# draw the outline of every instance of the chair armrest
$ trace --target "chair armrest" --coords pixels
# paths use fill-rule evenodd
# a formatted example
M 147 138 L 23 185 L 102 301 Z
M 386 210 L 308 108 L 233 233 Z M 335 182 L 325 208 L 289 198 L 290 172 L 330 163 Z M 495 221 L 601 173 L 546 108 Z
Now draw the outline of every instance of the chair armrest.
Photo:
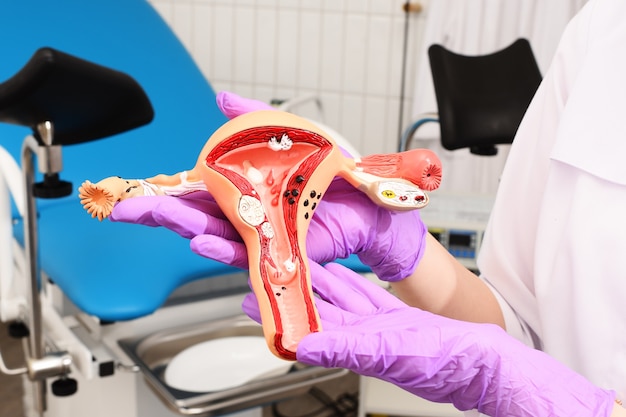
M 13 255 L 13 218 L 11 206 L 11 197 L 13 197 L 19 213 L 22 217 L 24 210 L 24 200 L 22 182 L 22 173 L 17 163 L 4 147 L 0 147 L 0 261 L 0 305 L 0 321 L 7 321 L 16 318 L 19 313 L 19 302 L 12 297 L 12 290 L 15 271 Z
M 1 190 L 5 193 L 0 192 L 0 201 L 5 201 L 2 197 L 6 197 L 6 201 L 9 204 L 9 217 L 10 215 L 10 197 L 12 196 L 20 216 L 23 217 L 24 213 L 24 197 L 23 176 L 18 164 L 9 152 L 4 147 L 0 146 L 0 187 L 7 187 L 9 189 L 4 188 Z

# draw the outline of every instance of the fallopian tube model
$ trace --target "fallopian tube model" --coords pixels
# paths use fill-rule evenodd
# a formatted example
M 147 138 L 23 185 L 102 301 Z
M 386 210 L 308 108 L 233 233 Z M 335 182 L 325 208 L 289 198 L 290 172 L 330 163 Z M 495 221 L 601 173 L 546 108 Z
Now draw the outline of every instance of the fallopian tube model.
M 115 202 L 134 196 L 162 194 L 178 195 L 201 189 L 209 191 L 225 214 L 240 234 L 247 248 L 252 288 L 258 299 L 265 338 L 271 351 L 281 358 L 295 360 L 296 345 L 307 333 L 321 331 L 320 321 L 313 299 L 305 242 L 308 227 L 317 205 L 334 177 L 338 175 L 365 193 L 376 203 L 393 210 L 422 209 L 429 201 L 425 192 L 439 187 L 441 176 L 441 163 L 433 152 L 421 149 L 395 154 L 375 155 L 354 159 L 344 156 L 333 140 L 317 126 L 293 114 L 271 110 L 251 112 L 237 117 L 222 125 L 206 142 L 193 169 L 170 176 L 162 174 L 143 181 L 111 177 L 94 184 L 86 180 L 79 189 L 81 202 L 87 211 L 101 220 L 109 215 Z

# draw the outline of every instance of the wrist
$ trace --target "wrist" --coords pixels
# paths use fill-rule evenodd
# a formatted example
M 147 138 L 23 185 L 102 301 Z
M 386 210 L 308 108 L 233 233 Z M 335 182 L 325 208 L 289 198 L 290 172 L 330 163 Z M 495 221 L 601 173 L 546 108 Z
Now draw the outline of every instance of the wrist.
M 616 399 L 612 411 L 610 415 L 610 417 L 626 417 L 626 408 L 624 408 L 621 400 Z

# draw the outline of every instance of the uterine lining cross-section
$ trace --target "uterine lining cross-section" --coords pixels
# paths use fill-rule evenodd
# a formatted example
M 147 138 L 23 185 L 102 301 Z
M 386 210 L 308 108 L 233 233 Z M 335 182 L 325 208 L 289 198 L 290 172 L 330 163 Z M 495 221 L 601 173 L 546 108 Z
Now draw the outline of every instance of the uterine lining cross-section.
M 275 328 L 274 347 L 281 357 L 295 358 L 295 348 L 299 340 L 306 334 L 320 330 L 319 320 L 310 294 L 307 258 L 300 233 L 306 233 L 306 227 L 299 231 L 297 225 L 307 225 L 322 196 L 321 190 L 311 186 L 310 180 L 322 161 L 333 150 L 333 144 L 322 136 L 305 130 L 276 127 L 264 127 L 239 132 L 222 141 L 206 158 L 207 167 L 227 178 L 241 193 L 237 206 L 237 212 L 242 221 L 256 230 L 256 242 L 246 241 L 250 258 L 251 280 L 258 279 L 269 303 Z M 325 189 L 328 184 L 323 181 L 319 186 Z M 253 262 L 258 262 L 258 268 L 254 266 Z

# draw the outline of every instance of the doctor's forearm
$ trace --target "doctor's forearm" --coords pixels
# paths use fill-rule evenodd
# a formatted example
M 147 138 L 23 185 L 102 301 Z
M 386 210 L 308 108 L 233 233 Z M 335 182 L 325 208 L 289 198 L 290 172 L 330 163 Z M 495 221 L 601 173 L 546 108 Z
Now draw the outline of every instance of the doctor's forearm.
M 626 408 L 623 407 L 623 406 L 616 403 L 615 402 L 613 409 L 612 413 L 611 413 L 610 417 L 626 417 Z
M 474 274 L 458 262 L 435 238 L 428 234 L 426 238 L 426 248 L 422 259 L 413 273 L 405 279 L 391 284 L 394 291 L 399 297 L 408 304 L 443 316 L 466 321 L 494 323 L 504 328 L 504 319 L 498 303 L 489 288 Z

